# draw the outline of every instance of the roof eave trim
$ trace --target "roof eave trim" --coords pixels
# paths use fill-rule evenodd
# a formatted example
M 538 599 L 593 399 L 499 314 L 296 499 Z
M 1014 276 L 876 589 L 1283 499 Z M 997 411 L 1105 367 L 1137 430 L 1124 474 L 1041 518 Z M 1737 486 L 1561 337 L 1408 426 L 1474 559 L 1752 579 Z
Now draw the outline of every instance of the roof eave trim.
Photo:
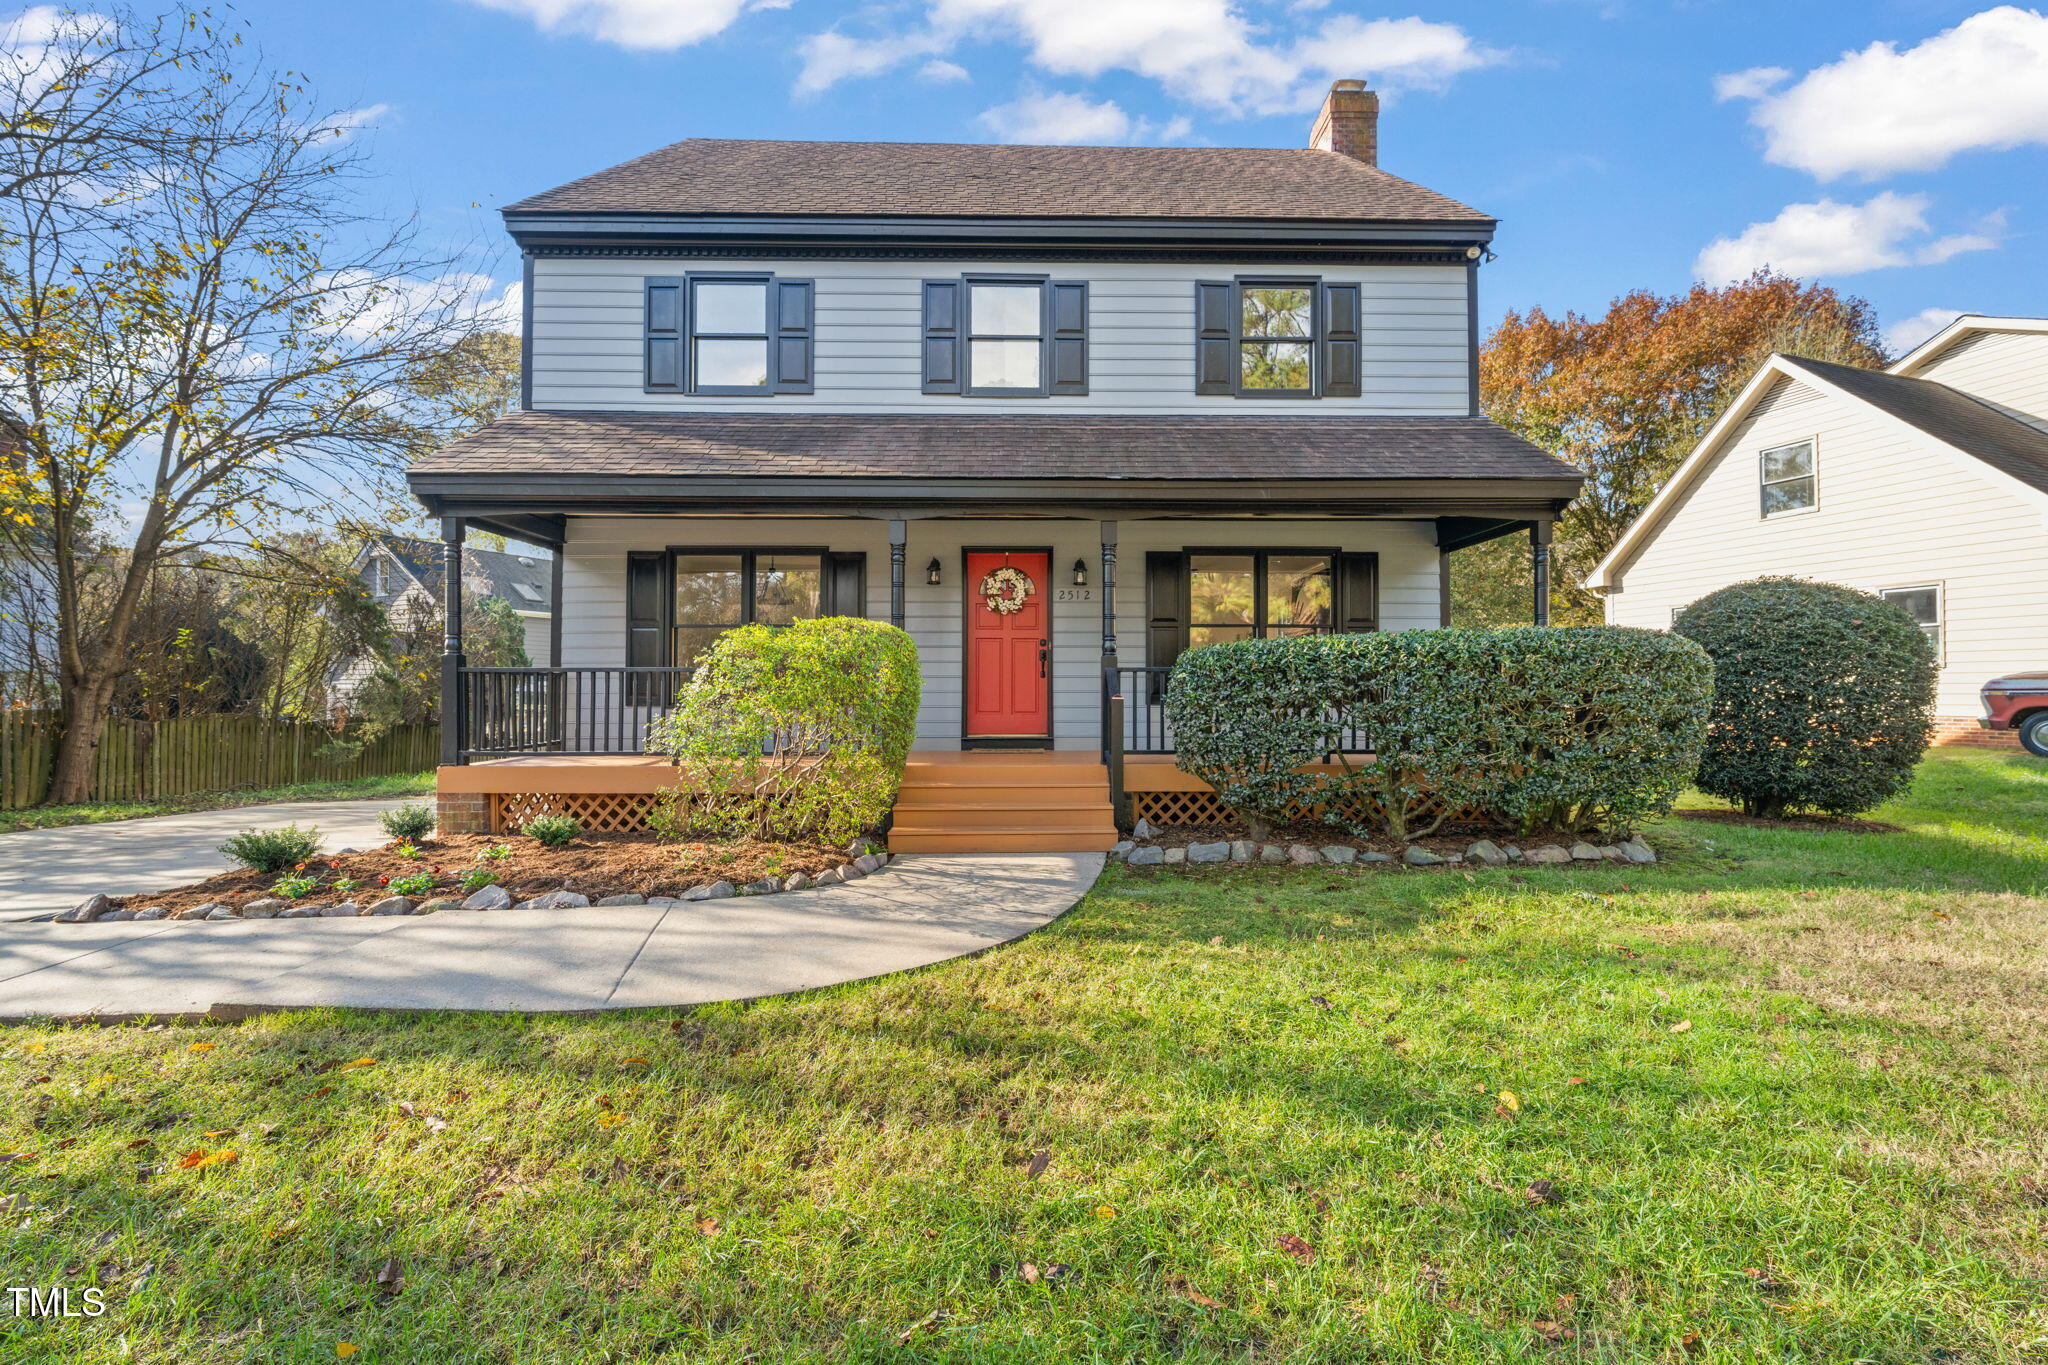
M 1910 378 L 1965 336 L 1984 332 L 2006 331 L 2023 332 L 2048 332 L 2048 318 L 2006 317 L 1975 314 L 1964 314 L 1887 366 L 1884 373 Z
M 875 242 L 901 246 L 910 234 L 937 243 L 957 241 L 1114 242 L 1131 245 L 1297 241 L 1355 244 L 1480 246 L 1492 241 L 1497 220 L 1329 219 L 1025 218 L 953 216 L 821 215 L 709 215 L 571 212 L 519 213 L 503 210 L 507 230 L 522 246 L 575 241 L 743 241 L 760 238 L 824 242 Z

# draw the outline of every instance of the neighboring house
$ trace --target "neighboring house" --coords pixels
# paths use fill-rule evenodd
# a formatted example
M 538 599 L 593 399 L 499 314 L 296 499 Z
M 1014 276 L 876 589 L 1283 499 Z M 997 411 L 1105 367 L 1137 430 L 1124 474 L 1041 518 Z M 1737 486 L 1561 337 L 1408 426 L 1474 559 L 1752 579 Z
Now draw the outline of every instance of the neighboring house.
M 1447 553 L 1504 534 L 1526 535 L 1544 585 L 1551 523 L 1579 489 L 1578 473 L 1478 413 L 1476 273 L 1496 229 L 1490 216 L 1378 168 L 1378 98 L 1358 81 L 1336 82 L 1304 149 L 1062 147 L 689 140 L 512 204 L 503 215 L 527 262 L 523 408 L 413 466 L 409 485 L 452 536 L 467 524 L 562 548 L 562 661 L 575 673 L 542 708 L 481 677 L 447 738 L 450 765 L 537 750 L 636 753 L 647 716 L 723 629 L 828 614 L 866 615 L 909 630 L 924 662 L 919 764 L 976 761 L 995 785 L 1047 785 L 1060 772 L 1099 788 L 1127 757 L 1170 750 L 1159 705 L 1166 671 L 1184 648 L 1251 636 L 1434 627 L 1447 620 Z M 939 838 L 941 818 L 898 813 L 897 847 L 1029 847 L 1033 814 L 985 811 L 978 845 Z M 449 769 L 442 788 L 502 821 L 511 777 Z M 1051 795 L 1039 802 L 1050 837 L 1102 847 L 1107 818 L 1065 819 Z M 1126 719 L 1104 731 L 1116 697 Z
M 351 571 L 362 581 L 371 599 L 402 629 L 424 620 L 441 620 L 444 576 L 443 545 L 437 541 L 386 535 L 368 539 L 352 560 Z M 523 622 L 525 653 L 531 665 L 546 666 L 553 662 L 551 598 L 552 556 L 490 550 L 464 545 L 464 597 L 472 604 L 494 596 L 507 602 Z M 374 666 L 365 659 L 346 666 L 336 677 L 336 696 L 346 698 Z
M 2048 622 L 2039 609 L 2048 583 L 2048 319 L 1965 316 L 1883 371 L 1870 371 L 1773 355 L 1587 581 L 1606 596 L 1607 618 L 1613 624 L 1665 629 L 1677 610 L 1721 586 L 1765 575 L 1790 575 L 1843 584 L 1882 595 L 1904 608 L 1931 638 L 1941 659 L 1936 741 L 2006 745 L 2012 732 L 1980 729 L 1980 686 L 2003 673 L 2048 669 Z

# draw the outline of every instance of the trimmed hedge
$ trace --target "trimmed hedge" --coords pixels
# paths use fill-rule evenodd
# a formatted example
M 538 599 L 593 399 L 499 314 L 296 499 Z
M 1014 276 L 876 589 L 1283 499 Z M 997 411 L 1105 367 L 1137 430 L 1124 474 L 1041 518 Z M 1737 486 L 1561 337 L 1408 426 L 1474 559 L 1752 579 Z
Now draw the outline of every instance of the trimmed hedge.
M 1735 584 L 1700 599 L 1678 613 L 1671 629 L 1703 647 L 1716 664 L 1716 691 L 1696 785 L 1709 794 L 1740 803 L 1746 814 L 1775 818 L 1797 808 L 1845 816 L 1867 810 L 1905 790 L 1930 738 L 1938 665 L 1928 638 L 1900 608 L 1872 594 L 1833 584 L 1777 576 Z
M 649 817 L 657 830 L 674 836 L 692 830 L 728 836 L 843 842 L 880 824 L 894 802 L 914 736 L 921 686 L 917 649 L 907 632 L 882 622 L 836 617 L 798 621 L 788 626 L 747 625 L 723 633 L 713 645 L 682 693 L 676 710 L 650 727 L 650 750 L 670 756 L 692 779 L 689 792 L 666 794 Z
M 1705 730 L 1713 668 L 1693 643 L 1650 631 L 1596 628 L 1421 631 L 1230 642 L 1189 651 L 1174 668 L 1167 701 L 1180 767 L 1202 778 L 1259 833 L 1315 808 L 1326 820 L 1358 833 L 1420 838 L 1454 817 L 1496 820 L 1527 832 L 1626 831 L 1665 811 L 1692 776 Z M 1333 755 L 1339 727 L 1348 727 L 1372 747 L 1371 755 Z M 1299 770 L 1331 757 L 1343 766 L 1333 775 Z

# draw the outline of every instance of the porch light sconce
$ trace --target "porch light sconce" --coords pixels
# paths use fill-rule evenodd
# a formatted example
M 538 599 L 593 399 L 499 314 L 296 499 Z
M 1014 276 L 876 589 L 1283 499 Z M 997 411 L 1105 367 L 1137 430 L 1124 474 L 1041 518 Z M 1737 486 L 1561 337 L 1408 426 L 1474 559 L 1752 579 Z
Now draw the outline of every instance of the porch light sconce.
M 935 586 L 941 584 L 941 562 L 937 557 L 933 557 L 928 564 L 926 574 L 927 584 Z
M 1085 560 L 1077 558 L 1074 564 L 1072 581 L 1074 586 L 1086 586 L 1088 581 L 1087 576 L 1087 568 Z

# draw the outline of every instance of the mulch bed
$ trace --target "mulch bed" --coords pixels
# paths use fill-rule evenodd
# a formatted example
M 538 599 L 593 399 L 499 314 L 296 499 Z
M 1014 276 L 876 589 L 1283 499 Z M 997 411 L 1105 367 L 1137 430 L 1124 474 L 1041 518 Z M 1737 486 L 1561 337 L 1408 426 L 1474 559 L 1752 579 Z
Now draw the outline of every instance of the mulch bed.
M 1882 821 L 1812 815 L 1774 819 L 1750 816 L 1733 809 L 1692 809 L 1673 812 L 1682 819 L 1744 827 L 1806 832 L 1885 833 L 1902 832 L 1902 827 Z
M 1467 823 L 1448 823 L 1431 836 L 1404 841 L 1381 836 L 1367 838 L 1330 825 L 1309 821 L 1298 821 L 1276 828 L 1264 842 L 1280 845 L 1302 844 L 1316 849 L 1328 845 L 1345 845 L 1398 858 L 1407 847 L 1417 846 L 1439 855 L 1462 852 L 1477 840 L 1490 839 L 1502 845 L 1559 843 L 1570 844 L 1574 837 L 1520 837 L 1513 831 Z M 1249 831 L 1242 822 L 1225 822 L 1208 825 L 1160 827 L 1147 842 L 1165 848 L 1228 840 L 1251 839 Z
M 525 836 L 454 835 L 415 843 L 421 857 L 406 860 L 395 853 L 399 841 L 355 854 L 325 855 L 306 865 L 303 875 L 317 875 L 322 886 L 294 903 L 317 906 L 350 900 L 364 906 L 390 893 L 379 886 L 379 878 L 394 879 L 426 871 L 435 877 L 435 889 L 428 896 L 466 896 L 457 883 L 478 862 L 476 853 L 499 845 L 511 849 L 510 857 L 486 864 L 516 901 L 563 889 L 597 899 L 610 895 L 678 896 L 691 887 L 724 879 L 737 885 L 766 876 L 814 875 L 847 862 L 846 850 L 822 845 L 741 841 L 707 843 L 663 842 L 646 833 L 586 834 L 562 847 L 548 848 Z M 165 892 L 115 898 L 114 909 L 163 906 L 175 912 L 214 902 L 237 905 L 269 896 L 282 875 L 241 869 Z M 345 893 L 330 888 L 337 877 L 364 883 Z

